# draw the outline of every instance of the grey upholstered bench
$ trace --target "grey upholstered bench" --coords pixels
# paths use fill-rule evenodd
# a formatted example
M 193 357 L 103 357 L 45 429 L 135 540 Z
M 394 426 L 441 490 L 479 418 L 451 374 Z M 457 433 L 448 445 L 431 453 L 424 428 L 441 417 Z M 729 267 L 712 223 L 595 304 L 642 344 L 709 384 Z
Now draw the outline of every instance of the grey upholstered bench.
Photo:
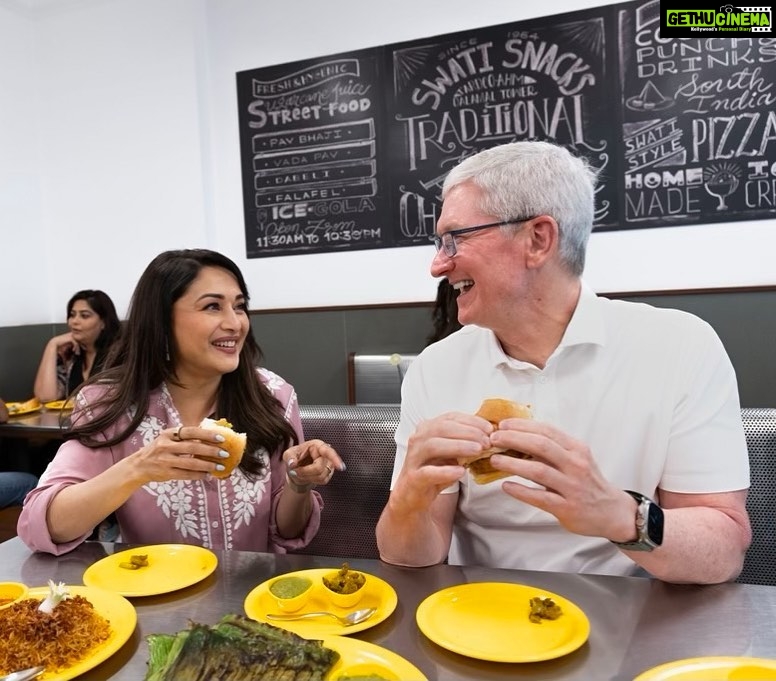
M 747 440 L 750 464 L 750 487 L 747 503 L 753 534 L 752 542 L 746 556 L 743 570 L 737 582 L 776 586 L 776 408 L 742 408 L 742 417 Z
M 308 439 L 319 438 L 333 445 L 345 460 L 348 469 L 343 473 L 337 473 L 330 484 L 319 489 L 325 502 L 320 531 L 314 540 L 301 552 L 314 555 L 375 558 L 379 557 L 375 537 L 375 525 L 388 498 L 395 451 L 394 433 L 399 421 L 399 405 L 328 405 L 324 406 L 302 406 L 301 411 L 305 435 Z M 759 584 L 776 585 L 776 408 L 743 408 L 742 416 L 747 439 L 751 469 L 751 486 L 747 503 L 753 530 L 753 542 L 747 554 L 743 571 L 738 581 Z
M 346 471 L 336 473 L 329 484 L 318 489 L 324 501 L 320 531 L 311 543 L 299 552 L 304 554 L 364 558 L 379 558 L 375 536 L 375 526 L 388 497 L 395 453 L 394 433 L 398 425 L 400 407 L 393 405 L 346 405 L 300 406 L 305 439 L 318 438 L 332 445 L 346 462 Z

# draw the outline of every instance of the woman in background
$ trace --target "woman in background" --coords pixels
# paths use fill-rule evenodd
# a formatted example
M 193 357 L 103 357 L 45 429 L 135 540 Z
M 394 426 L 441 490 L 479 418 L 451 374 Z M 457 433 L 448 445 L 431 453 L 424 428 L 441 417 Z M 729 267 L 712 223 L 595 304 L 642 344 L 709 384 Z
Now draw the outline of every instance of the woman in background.
M 322 500 L 312 487 L 330 482 L 334 470 L 344 470 L 344 464 L 334 449 L 319 440 L 304 441 L 295 389 L 276 374 L 259 367 L 262 356 L 249 328 L 247 287 L 238 266 L 222 254 L 207 250 L 164 251 L 149 264 L 135 288 L 126 325 L 100 375 L 90 378 L 76 397 L 69 439 L 60 448 L 35 489 L 28 496 L 18 524 L 19 536 L 33 549 L 59 555 L 76 547 L 114 511 L 122 541 L 130 543 L 186 543 L 221 549 L 283 552 L 306 545 L 318 530 Z M 223 469 L 222 436 L 199 426 L 204 417 L 226 418 L 236 431 L 247 433 L 247 446 L 239 467 L 224 479 L 211 475 Z
M 118 335 L 120 324 L 113 302 L 107 294 L 99 290 L 82 290 L 73 295 L 67 305 L 67 318 L 68 332 L 54 337 L 46 345 L 37 372 L 34 385 L 34 394 L 42 403 L 63 399 L 70 395 L 91 375 L 99 372 L 104 362 L 109 348 Z
M 427 337 L 427 346 L 444 338 L 454 332 L 462 328 L 462 326 L 458 320 L 457 292 L 449 282 L 447 278 L 442 278 L 439 283 L 435 304 L 432 315 L 433 332 Z

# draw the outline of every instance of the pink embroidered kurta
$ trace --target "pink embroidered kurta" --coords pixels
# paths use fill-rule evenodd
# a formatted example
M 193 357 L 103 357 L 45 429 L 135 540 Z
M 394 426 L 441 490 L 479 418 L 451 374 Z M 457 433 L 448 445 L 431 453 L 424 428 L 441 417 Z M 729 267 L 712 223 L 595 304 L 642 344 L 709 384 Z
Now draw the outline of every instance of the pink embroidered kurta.
M 210 478 L 202 481 L 180 480 L 148 483 L 136 491 L 116 512 L 121 542 L 142 544 L 161 543 L 187 543 L 217 549 L 261 551 L 280 553 L 305 546 L 317 533 L 322 505 L 321 496 L 314 492 L 313 510 L 303 536 L 289 540 L 278 535 L 276 524 L 276 507 L 285 479 L 285 466 L 278 451 L 271 457 L 265 449 L 261 453 L 266 467 L 262 477 L 248 478 L 239 467 L 226 479 Z M 59 555 L 73 549 L 85 540 L 89 533 L 71 542 L 56 544 L 52 540 L 47 527 L 46 514 L 53 497 L 64 487 L 92 478 L 151 442 L 164 430 L 181 424 L 180 416 L 165 385 L 151 392 L 148 410 L 138 427 L 127 439 L 112 447 L 91 449 L 72 439 L 64 443 L 40 479 L 38 486 L 28 496 L 18 524 L 18 535 L 31 549 Z M 258 377 L 281 403 L 285 418 L 295 430 L 300 442 L 304 440 L 296 393 L 281 377 L 265 369 L 257 369 Z M 88 417 L 91 406 L 105 388 L 97 385 L 87 387 L 77 395 L 74 417 L 85 411 Z M 130 418 L 128 413 L 105 434 L 110 436 L 128 423 Z

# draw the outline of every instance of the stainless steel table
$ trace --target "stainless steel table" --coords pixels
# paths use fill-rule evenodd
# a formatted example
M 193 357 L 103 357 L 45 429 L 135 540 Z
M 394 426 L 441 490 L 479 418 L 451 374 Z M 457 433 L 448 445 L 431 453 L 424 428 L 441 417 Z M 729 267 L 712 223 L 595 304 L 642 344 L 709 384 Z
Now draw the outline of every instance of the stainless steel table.
M 384 622 L 351 636 L 388 648 L 414 663 L 430 680 L 495 679 L 606 681 L 631 681 L 639 672 L 664 662 L 689 657 L 715 655 L 741 655 L 776 658 L 776 587 L 730 584 L 703 587 L 670 585 L 647 579 L 441 566 L 420 569 L 398 568 L 375 560 L 353 559 L 348 562 L 355 568 L 381 577 L 396 589 L 399 599 L 396 611 Z M 577 651 L 556 660 L 525 664 L 492 663 L 463 657 L 437 646 L 420 632 L 415 621 L 415 611 L 422 599 L 437 590 L 460 583 L 494 581 L 528 584 L 563 595 L 580 606 L 591 620 L 590 640 Z M 155 632 L 174 632 L 186 627 L 189 619 L 212 625 L 227 612 L 243 613 L 243 598 L 257 585 L 276 574 L 301 569 L 339 566 L 341 559 L 242 552 L 218 552 L 219 564 L 215 572 L 197 585 L 162 596 L 131 599 L 138 613 L 138 625 L 132 637 L 115 655 L 80 678 L 138 681 L 145 675 L 147 656 L 145 635 Z M 125 546 L 90 542 L 61 557 L 33 553 L 17 538 L 0 544 L 0 580 L 20 580 L 32 586 L 44 585 L 48 579 L 81 585 L 83 572 L 91 563 Z
M 44 408 L 39 411 L 28 414 L 10 417 L 7 423 L 0 424 L 0 437 L 47 439 L 61 439 L 69 426 L 70 411 L 48 410 Z
M 0 424 L 0 470 L 16 470 L 25 471 L 40 476 L 53 457 L 62 441 L 70 424 L 71 411 L 48 410 L 44 408 L 37 412 L 10 417 L 7 423 Z

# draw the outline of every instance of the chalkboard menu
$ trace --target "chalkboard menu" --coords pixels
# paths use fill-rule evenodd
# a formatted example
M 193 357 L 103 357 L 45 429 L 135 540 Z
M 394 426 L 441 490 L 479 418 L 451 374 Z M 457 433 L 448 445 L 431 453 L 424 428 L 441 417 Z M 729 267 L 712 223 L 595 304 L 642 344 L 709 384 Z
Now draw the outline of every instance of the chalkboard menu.
M 621 227 L 652 227 L 675 224 L 705 223 L 774 217 L 776 208 L 776 38 L 710 38 L 660 39 L 659 1 L 655 0 L 617 7 L 621 79 L 622 141 L 620 146 L 623 186 L 621 205 Z
M 379 50 L 370 50 L 238 73 L 238 85 L 247 257 L 382 247 L 392 243 L 382 199 L 387 181 L 381 177 L 380 148 L 384 103 L 382 99 Z
M 594 229 L 599 231 L 768 218 L 776 214 L 776 38 L 660 38 L 660 0 L 650 0 L 595 8 L 237 73 L 237 82 L 247 257 L 429 244 L 439 212 L 441 184 L 448 170 L 467 157 L 494 145 L 529 139 L 553 140 L 586 157 L 599 172 Z
M 601 113 L 606 109 L 614 75 L 607 72 L 605 18 L 596 10 L 460 33 L 392 47 L 393 97 L 389 102 L 390 143 L 387 155 L 390 167 L 392 210 L 398 245 L 427 242 L 434 229 L 442 182 L 452 166 L 487 147 L 524 139 L 551 139 L 588 158 L 601 172 L 602 182 L 598 195 L 599 212 L 596 223 L 614 228 L 617 217 L 610 207 L 616 204 L 616 184 L 611 181 L 610 157 L 617 140 L 617 131 Z

